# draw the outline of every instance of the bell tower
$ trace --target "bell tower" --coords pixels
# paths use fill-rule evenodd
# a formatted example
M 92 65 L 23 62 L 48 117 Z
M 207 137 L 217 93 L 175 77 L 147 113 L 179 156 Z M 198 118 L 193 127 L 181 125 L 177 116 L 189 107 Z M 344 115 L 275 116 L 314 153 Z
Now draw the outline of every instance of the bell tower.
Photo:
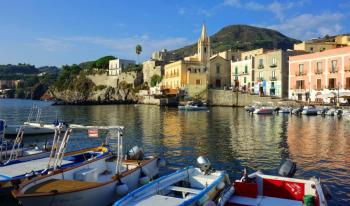
M 206 31 L 206 27 L 204 23 L 202 26 L 202 28 L 201 35 L 198 41 L 198 60 L 203 63 L 207 65 L 209 62 L 211 54 L 210 42 L 210 38 L 208 37 Z

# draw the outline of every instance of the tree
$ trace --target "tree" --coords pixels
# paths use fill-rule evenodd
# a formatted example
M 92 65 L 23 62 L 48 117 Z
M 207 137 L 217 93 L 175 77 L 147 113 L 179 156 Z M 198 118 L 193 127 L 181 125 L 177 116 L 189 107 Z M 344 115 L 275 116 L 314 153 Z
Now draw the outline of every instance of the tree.
M 96 60 L 94 65 L 96 68 L 103 69 L 107 70 L 109 66 L 109 61 L 112 60 L 117 59 L 113 56 L 105 56 L 101 58 L 97 60 Z
M 138 61 L 138 65 L 140 63 L 139 60 L 139 55 L 141 54 L 142 50 L 142 46 L 138 44 L 139 45 L 136 45 L 135 51 L 137 55 Z
M 162 77 L 156 74 L 152 76 L 151 79 L 151 87 L 154 87 L 155 86 L 162 81 Z

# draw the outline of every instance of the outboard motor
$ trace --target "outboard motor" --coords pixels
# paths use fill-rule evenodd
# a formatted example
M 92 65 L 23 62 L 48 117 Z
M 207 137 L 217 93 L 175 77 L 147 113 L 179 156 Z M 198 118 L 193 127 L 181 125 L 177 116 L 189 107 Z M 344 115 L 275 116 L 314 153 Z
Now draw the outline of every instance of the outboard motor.
M 207 175 L 208 173 L 209 175 L 212 170 L 211 164 L 208 158 L 203 156 L 199 156 L 197 159 L 197 163 L 202 172 Z
M 281 166 L 279 169 L 278 175 L 279 174 L 280 176 L 287 177 L 291 177 L 289 178 L 293 177 L 297 169 L 296 168 L 296 163 L 291 160 L 292 159 L 287 159 Z
M 142 160 L 144 158 L 144 154 L 143 149 L 137 146 L 135 146 L 133 147 L 129 150 L 127 154 L 127 158 L 130 160 Z

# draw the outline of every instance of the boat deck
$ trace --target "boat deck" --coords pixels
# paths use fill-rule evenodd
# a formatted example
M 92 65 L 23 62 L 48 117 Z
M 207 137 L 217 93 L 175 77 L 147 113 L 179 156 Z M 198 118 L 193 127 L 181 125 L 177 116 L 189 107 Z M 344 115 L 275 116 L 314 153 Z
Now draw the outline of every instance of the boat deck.
M 17 176 L 23 175 L 30 172 L 34 171 L 38 171 L 46 169 L 49 159 L 50 158 L 41 158 L 43 159 L 38 159 L 20 163 L 10 165 L 6 166 L 0 167 L 0 181 L 5 181 Z M 73 163 L 73 161 L 63 160 L 62 161 L 62 165 Z
M 302 201 L 293 200 L 287 199 L 278 198 L 263 196 L 259 196 L 256 198 L 254 198 L 239 196 L 236 195 L 231 197 L 226 205 L 229 206 L 237 206 L 235 205 L 244 206 L 281 206 L 285 205 L 292 206 L 301 206 L 303 205 Z
M 98 183 L 92 182 L 88 182 L 72 180 L 52 179 L 45 181 L 32 187 L 25 192 L 25 194 L 41 193 L 54 192 L 52 191 L 59 192 L 63 192 L 78 189 L 82 189 L 87 187 L 96 186 L 100 184 Z
M 184 199 L 177 198 L 168 196 L 157 195 L 153 195 L 144 199 L 140 202 L 132 202 L 128 205 L 139 206 L 148 206 L 163 205 L 172 206 L 176 206 L 182 203 L 183 203 Z

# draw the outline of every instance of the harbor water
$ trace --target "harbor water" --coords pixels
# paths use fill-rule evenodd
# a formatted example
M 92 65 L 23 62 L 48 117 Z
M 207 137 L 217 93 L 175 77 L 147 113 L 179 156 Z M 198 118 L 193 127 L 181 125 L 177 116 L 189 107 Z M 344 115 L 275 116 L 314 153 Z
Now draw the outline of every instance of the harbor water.
M 135 145 L 142 146 L 146 153 L 165 157 L 168 163 L 168 168 L 161 173 L 166 173 L 186 166 L 195 164 L 196 158 L 201 155 L 207 156 L 216 170 L 226 170 L 232 179 L 239 178 L 244 168 L 251 172 L 260 170 L 267 174 L 276 175 L 279 166 L 284 159 L 290 158 L 297 163 L 297 172 L 295 177 L 307 179 L 316 176 L 330 189 L 333 195 L 328 205 L 349 205 L 350 199 L 350 121 L 336 117 L 277 115 L 251 115 L 242 108 L 220 107 L 212 107 L 209 111 L 189 112 L 181 112 L 174 108 L 162 108 L 150 105 L 109 105 L 87 106 L 52 106 L 47 102 L 23 100 L 0 99 L 0 118 L 7 120 L 8 124 L 19 124 L 26 120 L 30 109 L 34 104 L 42 108 L 42 120 L 46 122 L 53 122 L 57 116 L 59 120 L 77 124 L 92 125 L 125 125 L 124 138 L 124 150 Z M 74 149 L 92 146 L 100 141 L 87 141 L 84 134 L 74 134 L 70 143 L 70 149 Z M 44 144 L 51 136 L 24 137 L 24 144 Z M 0 201 L 0 205 L 5 205 L 4 201 Z

